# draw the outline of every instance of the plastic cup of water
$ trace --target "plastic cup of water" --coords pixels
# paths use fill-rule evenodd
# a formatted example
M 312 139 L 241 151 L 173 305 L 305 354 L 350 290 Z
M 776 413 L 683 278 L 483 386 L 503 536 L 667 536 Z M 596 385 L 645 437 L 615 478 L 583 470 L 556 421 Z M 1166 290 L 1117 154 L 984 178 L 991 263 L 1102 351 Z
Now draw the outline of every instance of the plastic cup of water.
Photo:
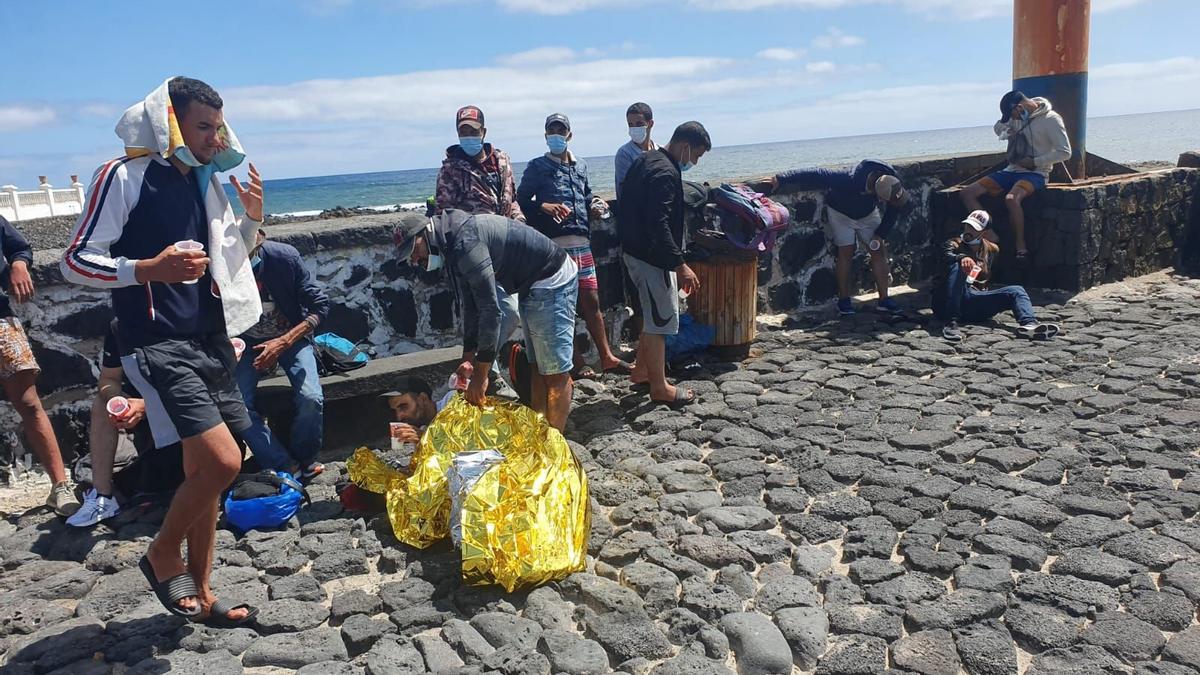
M 122 396 L 116 396 L 108 400 L 106 407 L 107 412 L 113 420 L 118 420 L 126 415 L 131 408 L 128 399 Z
M 204 247 L 202 243 L 192 240 L 182 240 L 174 244 L 176 249 L 182 251 L 204 251 Z M 196 284 L 199 279 L 182 282 L 185 284 Z
M 246 347 L 244 340 L 238 337 L 231 338 L 231 342 L 235 355 L 235 360 L 239 360 L 244 352 Z

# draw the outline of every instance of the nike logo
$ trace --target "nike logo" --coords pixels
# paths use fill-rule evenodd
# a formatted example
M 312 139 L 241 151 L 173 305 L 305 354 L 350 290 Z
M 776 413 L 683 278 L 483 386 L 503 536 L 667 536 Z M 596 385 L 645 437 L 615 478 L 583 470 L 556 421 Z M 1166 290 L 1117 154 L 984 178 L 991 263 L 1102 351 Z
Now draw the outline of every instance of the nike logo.
M 650 303 L 652 319 L 655 325 L 660 328 L 667 326 L 671 322 L 672 317 L 663 318 L 660 314 L 654 295 L 650 290 L 647 283 L 646 288 Z

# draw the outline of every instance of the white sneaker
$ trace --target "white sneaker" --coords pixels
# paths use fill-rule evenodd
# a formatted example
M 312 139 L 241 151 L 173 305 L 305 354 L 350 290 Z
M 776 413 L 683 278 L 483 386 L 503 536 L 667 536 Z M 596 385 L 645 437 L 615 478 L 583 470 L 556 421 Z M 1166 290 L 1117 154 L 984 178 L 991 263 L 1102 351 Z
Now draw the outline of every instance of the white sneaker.
M 118 514 L 120 510 L 116 500 L 111 497 L 101 497 L 94 488 L 86 492 L 84 501 L 79 510 L 66 521 L 68 525 L 76 527 L 91 527 Z

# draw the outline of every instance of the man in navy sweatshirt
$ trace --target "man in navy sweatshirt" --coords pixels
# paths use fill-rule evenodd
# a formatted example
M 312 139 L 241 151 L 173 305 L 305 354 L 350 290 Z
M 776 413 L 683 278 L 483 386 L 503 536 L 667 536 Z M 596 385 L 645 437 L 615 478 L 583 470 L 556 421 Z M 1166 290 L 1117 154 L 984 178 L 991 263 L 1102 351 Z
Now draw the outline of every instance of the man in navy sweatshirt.
M 263 468 L 287 471 L 308 482 L 324 471 L 323 465 L 316 461 L 323 440 L 323 394 L 312 335 L 328 314 L 329 298 L 305 266 L 298 250 L 290 245 L 267 240 L 265 231 L 259 230 L 258 243 L 250 258 L 263 307 L 263 314 L 259 322 L 241 335 L 247 346 L 236 368 L 236 378 L 253 426 L 242 436 Z M 255 394 L 262 373 L 271 370 L 277 364 L 281 366 L 292 385 L 294 412 L 288 448 L 282 444 L 255 409 Z
M 55 435 L 36 390 L 36 380 L 40 370 L 20 320 L 14 314 L 11 302 L 26 303 L 33 297 L 34 286 L 29 270 L 33 257 L 31 247 L 20 233 L 4 218 L 0 216 L 0 387 L 21 418 L 27 440 L 33 453 L 51 478 L 52 488 L 46 503 L 60 516 L 72 516 L 80 506 L 67 479 L 63 462 Z
M 263 183 L 252 163 L 248 187 L 231 178 L 246 215 L 235 217 L 215 171 L 234 168 L 243 158 L 236 137 L 224 122 L 221 97 L 208 84 L 177 76 L 125 112 L 117 128 L 129 154 L 104 164 L 96 173 L 70 245 L 59 266 L 68 281 L 111 290 L 124 370 L 145 401 L 147 417 L 157 448 L 181 439 L 185 474 L 157 535 L 138 565 L 165 608 L 173 614 L 222 626 L 237 625 L 252 619 L 257 610 L 216 599 L 209 584 L 220 495 L 241 469 L 241 449 L 234 436 L 250 429 L 250 420 L 233 375 L 235 359 L 229 335 L 244 332 L 262 313 L 248 257 L 263 217 Z M 186 563 L 180 552 L 185 538 L 189 547 Z M 189 250 L 189 244 L 199 243 L 203 250 Z
M 867 159 L 850 170 L 797 169 L 762 180 L 770 194 L 780 187 L 800 191 L 819 191 L 823 193 L 826 210 L 827 231 L 837 249 L 836 272 L 839 296 L 838 309 L 841 315 L 850 316 L 856 313 L 850 298 L 851 290 L 850 278 L 852 261 L 859 240 L 868 248 L 879 298 L 876 308 L 881 313 L 895 314 L 901 311 L 899 306 L 888 297 L 889 266 L 886 239 L 908 201 L 908 196 L 892 166 L 881 161 Z

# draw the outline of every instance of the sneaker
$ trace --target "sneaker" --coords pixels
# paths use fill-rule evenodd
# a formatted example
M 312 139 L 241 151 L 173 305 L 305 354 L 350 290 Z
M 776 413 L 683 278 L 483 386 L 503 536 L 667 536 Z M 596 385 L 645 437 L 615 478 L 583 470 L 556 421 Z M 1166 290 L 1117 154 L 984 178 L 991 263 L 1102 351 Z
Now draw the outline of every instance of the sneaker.
M 902 308 L 891 298 L 885 298 L 879 300 L 876 305 L 876 312 L 888 314 L 898 314 L 903 313 Z
M 1035 323 L 1026 324 L 1018 327 L 1018 332 L 1021 336 L 1026 337 L 1032 340 L 1050 340 L 1060 332 L 1060 328 L 1056 324 L 1048 323 Z
M 53 509 L 57 515 L 64 517 L 69 517 L 76 513 L 80 508 L 80 504 L 75 496 L 72 488 L 67 481 L 62 481 L 54 485 L 46 501 L 46 505 Z
M 83 505 L 71 516 L 66 521 L 68 525 L 82 528 L 94 526 L 101 522 L 119 514 L 120 510 L 115 498 L 100 496 L 94 488 L 85 493 Z
M 856 312 L 850 298 L 843 298 L 838 300 L 837 307 L 839 314 L 844 317 L 850 316 L 854 316 Z
M 313 480 L 324 472 L 325 468 L 320 462 L 314 462 L 302 468 L 300 472 L 300 477 L 302 481 L 307 482 Z
M 954 343 L 962 342 L 963 336 L 956 322 L 952 321 L 944 325 L 942 332 L 943 338 L 949 342 Z

